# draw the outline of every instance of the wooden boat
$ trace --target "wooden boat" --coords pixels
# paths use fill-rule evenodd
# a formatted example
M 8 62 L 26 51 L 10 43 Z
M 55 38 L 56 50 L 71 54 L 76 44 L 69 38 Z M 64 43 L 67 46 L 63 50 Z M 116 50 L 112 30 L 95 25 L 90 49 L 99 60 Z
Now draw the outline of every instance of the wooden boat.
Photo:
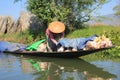
M 3 51 L 4 53 L 8 53 L 22 55 L 28 55 L 33 56 L 46 57 L 54 57 L 67 58 L 75 58 L 83 56 L 97 52 L 109 49 L 113 48 L 113 46 L 111 47 L 103 48 L 92 50 L 83 50 L 72 52 L 46 52 L 32 51 Z

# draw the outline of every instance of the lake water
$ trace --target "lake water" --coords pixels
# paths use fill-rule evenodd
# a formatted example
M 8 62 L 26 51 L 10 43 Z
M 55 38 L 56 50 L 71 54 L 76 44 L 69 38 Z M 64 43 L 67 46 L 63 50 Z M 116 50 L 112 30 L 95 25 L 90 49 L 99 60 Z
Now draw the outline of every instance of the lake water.
M 98 60 L 89 62 L 79 58 L 74 59 L 56 58 L 50 58 L 40 57 L 30 56 L 16 55 L 4 53 L 0 52 L 0 80 L 120 80 L 120 62 L 115 62 L 111 60 L 104 61 Z M 9 45 L 6 45 L 6 42 L 0 42 L 0 48 L 2 52 L 6 47 L 7 46 L 7 48 L 11 46 Z M 3 43 L 5 44 L 3 47 Z M 11 47 L 10 49 L 12 49 Z

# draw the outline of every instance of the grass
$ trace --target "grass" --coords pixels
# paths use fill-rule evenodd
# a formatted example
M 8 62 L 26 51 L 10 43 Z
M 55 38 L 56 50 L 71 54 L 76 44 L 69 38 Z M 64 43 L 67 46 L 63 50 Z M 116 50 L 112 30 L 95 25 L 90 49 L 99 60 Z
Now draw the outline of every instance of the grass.
M 91 27 L 87 27 L 83 29 L 75 30 L 75 31 L 71 33 L 66 36 L 68 38 L 72 38 L 83 37 L 87 37 L 95 34 L 100 35 L 108 33 L 112 32 L 110 31 L 119 32 L 120 31 L 120 27 L 104 26 L 94 26 L 96 27 L 92 26 Z
M 6 41 L 13 42 L 26 44 L 30 44 L 43 38 L 44 38 L 43 35 L 43 33 L 38 36 L 34 39 L 34 34 L 31 34 L 27 29 L 25 32 L 19 33 L 12 33 L 8 34 L 0 35 L 0 41 Z
M 0 35 L 0 40 L 2 41 L 6 41 L 20 43 L 25 43 L 23 44 L 31 43 L 29 42 L 33 40 L 32 39 L 31 35 L 19 33 L 10 33 L 12 34 L 8 34 Z M 31 37 L 31 39 L 27 39 L 30 38 Z
M 82 29 L 78 29 L 68 34 L 67 33 L 65 37 L 70 38 L 75 38 L 86 37 L 91 36 L 95 34 L 100 35 L 100 37 L 103 33 L 104 34 L 111 38 L 114 36 L 119 37 L 115 35 L 119 35 L 120 33 L 120 27 L 105 26 L 101 26 L 97 25 L 99 26 L 94 26 L 86 27 Z M 28 33 L 30 32 L 28 31 L 27 31 L 23 33 L 18 33 L 8 34 L 0 35 L 0 40 L 4 41 L 17 42 L 24 43 L 28 43 L 33 42 L 40 39 L 43 34 L 38 36 L 36 39 L 33 39 L 33 35 Z

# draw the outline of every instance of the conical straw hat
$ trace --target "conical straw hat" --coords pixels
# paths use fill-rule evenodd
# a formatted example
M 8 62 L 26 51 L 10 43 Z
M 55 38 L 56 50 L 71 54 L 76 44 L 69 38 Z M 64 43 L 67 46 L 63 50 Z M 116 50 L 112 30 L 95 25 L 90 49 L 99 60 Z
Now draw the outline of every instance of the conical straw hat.
M 48 27 L 49 30 L 54 33 L 60 33 L 64 31 L 65 30 L 65 26 L 62 22 L 56 21 L 52 22 L 51 22 Z

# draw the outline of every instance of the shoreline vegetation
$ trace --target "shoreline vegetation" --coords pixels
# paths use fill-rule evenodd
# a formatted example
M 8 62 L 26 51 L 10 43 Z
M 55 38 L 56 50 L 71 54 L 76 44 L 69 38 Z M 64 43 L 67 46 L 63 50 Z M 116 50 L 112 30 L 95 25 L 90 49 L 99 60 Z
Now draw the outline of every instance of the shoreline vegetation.
M 101 57 L 105 57 L 114 58 L 112 57 L 116 58 L 118 57 L 119 59 L 120 55 L 120 41 L 119 43 L 120 39 L 120 27 L 116 27 L 103 25 L 101 26 L 102 25 L 99 25 L 95 26 L 89 26 L 89 27 L 87 26 L 81 29 L 78 29 L 68 34 L 67 33 L 65 37 L 70 38 L 75 38 L 86 37 L 91 36 L 95 34 L 97 34 L 99 36 L 104 35 L 112 41 L 112 42 L 115 46 L 116 47 L 110 50 L 104 51 L 98 55 L 98 54 L 94 54 L 92 55 L 97 55 L 97 56 L 103 58 Z M 35 41 L 39 41 L 41 39 L 45 38 L 45 33 L 42 32 L 42 33 L 35 38 L 34 39 L 34 35 L 33 34 L 29 34 L 31 33 L 27 30 L 25 32 L 19 33 L 8 34 L 0 35 L 0 41 L 6 41 L 20 43 L 26 44 L 28 45 L 34 43 Z

